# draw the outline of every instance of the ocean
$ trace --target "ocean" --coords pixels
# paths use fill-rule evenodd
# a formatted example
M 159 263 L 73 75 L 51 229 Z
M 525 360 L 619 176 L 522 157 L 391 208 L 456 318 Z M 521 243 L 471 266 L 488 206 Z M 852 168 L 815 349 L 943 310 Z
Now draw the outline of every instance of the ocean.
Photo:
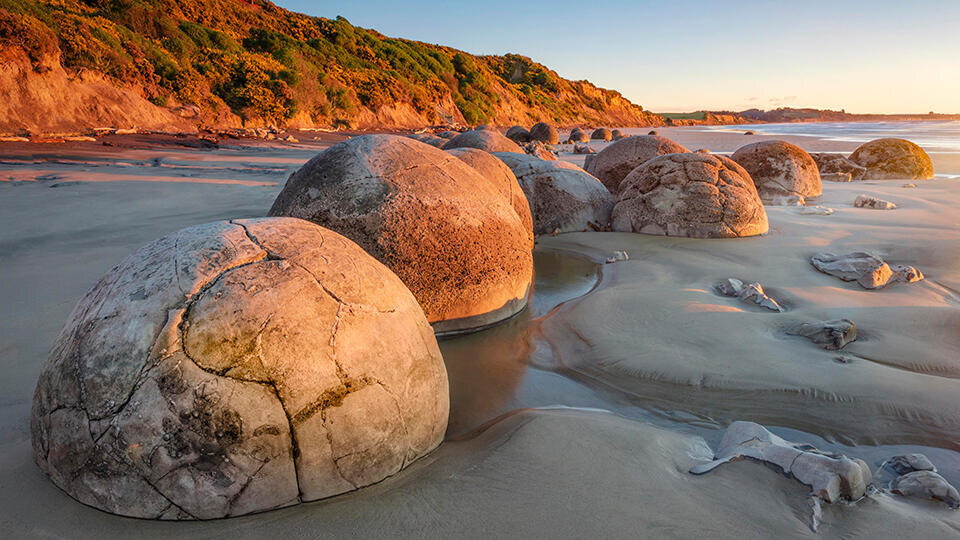
M 809 136 L 828 140 L 861 143 L 879 138 L 892 137 L 908 139 L 923 147 L 928 153 L 946 152 L 951 153 L 960 152 L 960 121 L 940 122 L 842 122 L 759 124 L 715 126 L 703 126 L 708 130 L 730 131 L 741 132 L 749 130 L 759 134 L 778 135 Z

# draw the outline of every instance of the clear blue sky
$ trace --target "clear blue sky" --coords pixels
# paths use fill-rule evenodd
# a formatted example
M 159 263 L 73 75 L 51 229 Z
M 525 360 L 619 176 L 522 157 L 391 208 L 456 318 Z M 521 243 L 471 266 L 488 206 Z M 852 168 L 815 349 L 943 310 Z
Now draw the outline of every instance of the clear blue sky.
M 546 65 L 568 79 L 587 79 L 600 86 L 616 89 L 650 110 L 665 112 L 705 109 L 771 108 L 785 106 L 845 109 L 849 112 L 960 112 L 960 0 L 832 0 L 730 1 L 708 0 L 605 1 L 595 0 L 432 2 L 422 0 L 323 2 L 303 0 L 280 0 L 276 3 L 291 10 L 331 18 L 341 14 L 355 25 L 377 30 L 386 35 L 451 46 L 475 54 L 520 53 Z

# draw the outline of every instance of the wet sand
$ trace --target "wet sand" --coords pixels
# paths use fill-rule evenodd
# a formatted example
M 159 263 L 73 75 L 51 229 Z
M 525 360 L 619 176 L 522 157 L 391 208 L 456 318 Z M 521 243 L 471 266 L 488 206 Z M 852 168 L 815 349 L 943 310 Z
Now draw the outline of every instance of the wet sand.
M 292 537 L 607 536 L 673 536 L 812 537 L 807 488 L 758 463 L 728 464 L 703 477 L 685 472 L 709 454 L 729 420 L 761 421 L 783 437 L 864 458 L 875 469 L 885 458 L 906 451 L 924 451 L 951 482 L 960 486 L 960 380 L 960 220 L 960 182 L 940 179 L 902 189 L 900 181 L 825 184 L 821 203 L 838 209 L 833 216 L 800 215 L 795 208 L 769 207 L 771 234 L 757 239 L 706 241 L 608 233 L 575 234 L 541 238 L 536 249 L 537 281 L 528 311 L 487 331 L 440 342 L 450 377 L 452 409 L 447 441 L 434 453 L 382 483 L 348 495 L 258 515 L 201 523 L 161 523 L 120 518 L 81 505 L 58 490 L 32 463 L 28 425 L 33 388 L 43 360 L 74 303 L 100 275 L 142 244 L 180 228 L 217 219 L 264 215 L 286 176 L 328 142 L 198 150 L 165 146 L 104 149 L 93 144 L 0 146 L 0 180 L 0 212 L 0 364 L 6 376 L 0 379 L 0 528 L 8 537 L 258 537 L 281 534 Z M 825 505 L 820 535 L 949 536 L 960 532 L 960 517 L 944 505 L 879 494 L 853 505 Z M 915 265 L 928 275 L 924 282 L 870 292 L 813 270 L 807 259 L 816 250 L 876 249 L 892 262 Z M 837 355 L 779 331 L 784 321 L 842 317 L 853 318 L 862 336 Z M 759 281 L 789 308 L 784 314 L 763 313 L 709 292 L 714 282 L 727 276 Z M 689 147 L 728 151 L 759 138 L 667 127 L 658 131 Z M 881 196 L 900 205 L 890 212 L 851 208 L 858 193 Z M 852 150 L 852 144 L 797 137 L 808 150 Z M 960 172 L 953 155 L 932 154 L 939 172 Z M 605 265 L 600 261 L 620 248 L 629 251 L 631 261 Z

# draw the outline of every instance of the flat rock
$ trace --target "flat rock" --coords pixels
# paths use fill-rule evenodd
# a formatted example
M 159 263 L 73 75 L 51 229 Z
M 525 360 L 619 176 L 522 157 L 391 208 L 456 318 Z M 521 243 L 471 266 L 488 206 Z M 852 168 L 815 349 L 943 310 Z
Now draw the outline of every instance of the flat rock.
M 792 443 L 773 434 L 762 426 L 753 422 L 735 421 L 728 427 L 715 453 L 714 461 L 701 464 L 689 469 L 692 474 L 704 474 L 723 464 L 747 458 L 775 465 L 787 475 L 812 488 L 811 495 L 827 502 L 854 501 L 863 497 L 872 478 L 869 467 L 865 462 L 838 454 L 822 452 L 809 445 Z
M 343 236 L 303 220 L 288 218 L 266 218 L 204 224 L 188 228 L 146 245 L 111 270 L 78 302 L 46 361 L 35 391 L 31 424 L 35 462 L 56 485 L 81 502 L 114 514 L 151 519 L 212 519 L 246 514 L 328 497 L 369 485 L 392 475 L 436 447 L 445 435 L 449 406 L 447 375 L 433 332 L 415 298 L 393 273 Z
M 863 179 L 929 179 L 934 177 L 934 170 L 932 161 L 927 153 L 919 146 L 907 140 L 895 138 L 884 138 L 871 141 L 860 146 L 851 154 L 849 159 L 866 169 Z
M 822 321 L 799 324 L 787 329 L 786 333 L 790 335 L 796 335 L 805 337 L 827 350 L 839 350 L 849 343 L 856 340 L 856 327 L 852 320 L 846 319 L 838 319 L 836 320 Z
M 755 183 L 761 196 L 765 200 L 778 196 L 787 196 L 814 197 L 822 194 L 822 185 L 819 170 L 815 161 L 808 153 L 799 147 L 788 142 L 775 140 L 758 142 L 741 147 L 730 157 L 746 169 Z
M 895 209 L 896 205 L 892 202 L 874 197 L 860 194 L 854 200 L 853 206 L 857 208 L 865 208 L 887 210 Z
M 751 179 L 744 169 L 728 158 L 709 154 L 683 153 L 660 156 L 650 160 L 635 169 L 623 180 L 612 215 L 613 230 L 626 232 L 704 238 L 725 238 L 750 236 L 767 233 L 768 228 L 767 215 Z M 609 148 L 596 156 L 598 160 Z M 625 139 L 611 147 L 631 140 Z
M 689 152 L 687 148 L 661 136 L 628 136 L 611 144 L 598 153 L 591 159 L 585 163 L 585 170 L 597 178 L 613 193 L 617 193 L 624 178 L 634 169 L 651 159 L 660 155 Z
M 922 280 L 924 276 L 916 267 L 896 265 L 892 267 L 877 255 L 867 252 L 856 252 L 840 255 L 822 252 L 811 257 L 811 264 L 820 271 L 839 278 L 845 281 L 855 281 L 865 288 L 870 289 L 880 288 L 892 282 L 903 282 L 910 283 Z
M 954 509 L 960 508 L 960 493 L 939 474 L 931 471 L 916 471 L 902 475 L 891 483 L 891 492 L 899 495 L 923 499 L 932 499 L 941 501 Z

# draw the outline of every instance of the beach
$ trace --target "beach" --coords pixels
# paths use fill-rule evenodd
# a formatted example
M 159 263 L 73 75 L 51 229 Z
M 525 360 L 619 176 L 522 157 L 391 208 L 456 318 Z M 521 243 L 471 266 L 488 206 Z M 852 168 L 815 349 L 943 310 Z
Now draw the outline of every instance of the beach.
M 250 516 L 203 522 L 175 523 L 120 518 L 80 504 L 56 488 L 32 462 L 29 420 L 33 390 L 46 355 L 75 303 L 100 276 L 141 245 L 184 227 L 209 221 L 264 216 L 289 175 L 318 152 L 345 136 L 333 134 L 296 143 L 227 141 L 209 150 L 118 136 L 108 148 L 99 142 L 48 144 L 0 143 L 0 362 L 7 376 L 0 380 L 0 527 L 11 537 L 259 537 L 281 533 L 289 537 L 610 536 L 720 536 L 805 538 L 864 535 L 946 537 L 960 532 L 960 516 L 942 504 L 877 493 L 854 504 L 824 505 L 818 533 L 813 532 L 808 488 L 763 464 L 742 460 L 698 477 L 686 471 L 709 458 L 730 421 L 757 421 L 786 439 L 861 458 L 875 471 L 891 455 L 924 452 L 952 484 L 960 484 L 960 179 L 960 147 L 930 149 L 937 175 L 933 180 L 824 182 L 823 195 L 807 203 L 835 209 L 831 215 L 803 214 L 797 206 L 766 206 L 771 232 L 754 238 L 707 240 L 602 232 L 539 236 L 535 252 L 536 281 L 528 309 L 494 328 L 439 342 L 450 379 L 451 414 L 446 441 L 433 453 L 379 484 L 334 498 Z M 916 266 L 925 280 L 871 291 L 816 271 L 808 260 L 818 251 L 843 252 L 874 250 L 892 263 Z M 787 140 L 811 152 L 851 152 L 859 142 L 809 134 L 767 133 L 757 124 L 754 136 L 732 128 L 655 128 L 689 149 L 725 153 L 760 140 Z M 789 324 L 840 318 L 855 320 L 859 338 L 841 351 L 827 351 L 784 331 Z M 787 311 L 775 314 L 716 294 L 713 285 L 730 277 L 759 282 Z M 852 206 L 860 193 L 896 203 L 890 212 Z M 562 144 L 560 158 L 582 166 L 585 156 Z M 627 251 L 630 260 L 604 264 L 615 251 Z M 632 128 L 626 134 L 646 134 L 651 128 Z

